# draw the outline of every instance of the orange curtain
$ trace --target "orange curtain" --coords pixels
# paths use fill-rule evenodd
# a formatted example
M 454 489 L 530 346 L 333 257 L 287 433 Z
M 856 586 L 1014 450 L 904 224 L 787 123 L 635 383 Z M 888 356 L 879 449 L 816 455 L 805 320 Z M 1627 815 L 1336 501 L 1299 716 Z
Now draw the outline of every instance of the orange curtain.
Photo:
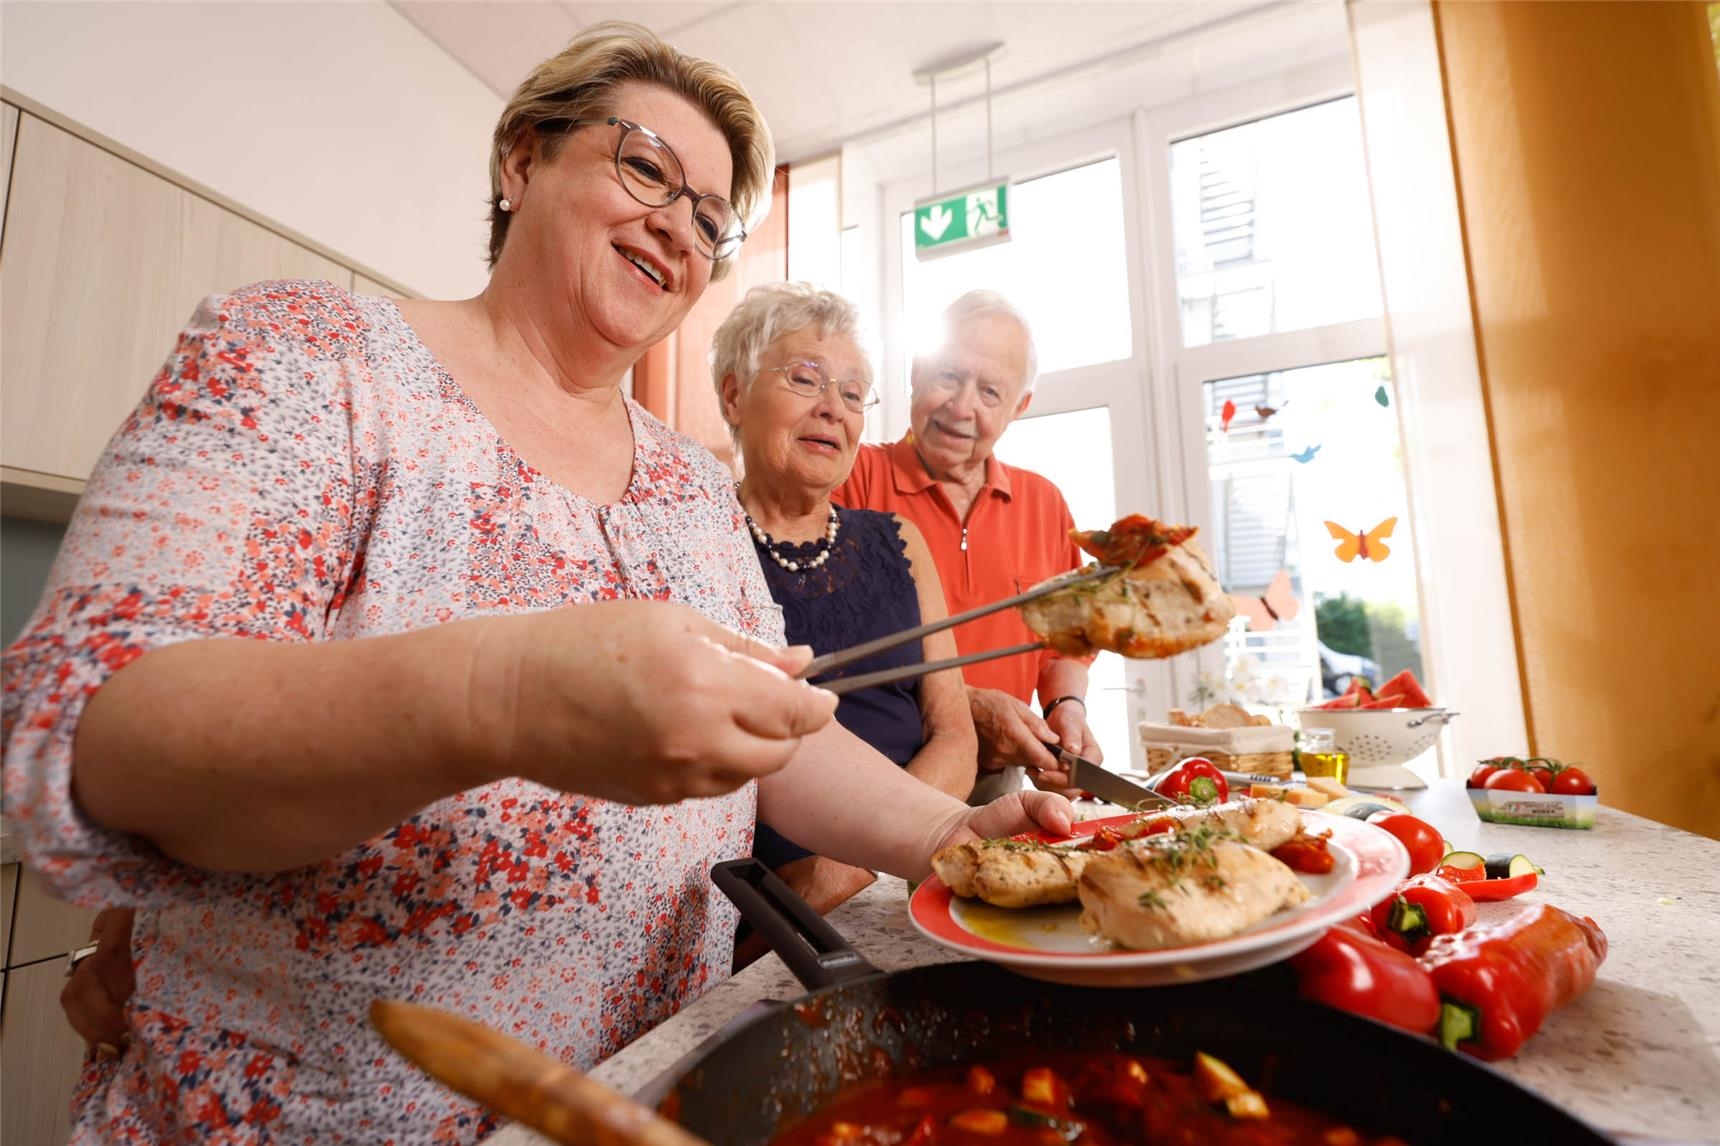
M 727 278 L 713 282 L 677 330 L 647 351 L 634 368 L 634 395 L 642 405 L 673 428 L 692 437 L 733 466 L 733 449 L 710 376 L 708 356 L 713 333 L 749 288 L 766 283 L 787 281 L 788 167 L 777 168 L 769 213 L 743 244 L 742 253 Z
M 1434 4 L 1460 194 L 1478 345 L 1495 458 L 1533 752 L 1585 763 L 1607 804 L 1720 838 L 1720 685 L 1713 642 L 1720 629 L 1720 533 L 1714 527 L 1720 460 L 1720 84 L 1702 6 L 1684 3 L 1439 3 Z

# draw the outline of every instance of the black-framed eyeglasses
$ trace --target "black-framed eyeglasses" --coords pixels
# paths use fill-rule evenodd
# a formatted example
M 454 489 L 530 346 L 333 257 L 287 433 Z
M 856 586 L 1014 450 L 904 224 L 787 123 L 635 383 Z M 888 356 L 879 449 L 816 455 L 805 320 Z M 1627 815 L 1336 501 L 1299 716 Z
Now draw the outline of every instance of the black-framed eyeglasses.
M 850 411 L 861 414 L 879 402 L 880 396 L 872 390 L 870 383 L 862 379 L 832 380 L 822 364 L 815 361 L 805 360 L 792 362 L 782 366 L 761 368 L 761 372 L 780 374 L 789 390 L 803 397 L 816 400 L 834 385 L 842 402 Z
M 620 182 L 635 200 L 647 206 L 664 207 L 685 196 L 692 204 L 695 240 L 701 252 L 714 261 L 731 257 L 748 235 L 734 206 L 723 196 L 696 192 L 686 181 L 684 167 L 670 146 L 651 130 L 632 121 L 613 116 L 597 119 L 551 120 L 539 125 L 540 130 L 571 129 L 588 126 L 616 126 L 622 128 L 613 157 Z

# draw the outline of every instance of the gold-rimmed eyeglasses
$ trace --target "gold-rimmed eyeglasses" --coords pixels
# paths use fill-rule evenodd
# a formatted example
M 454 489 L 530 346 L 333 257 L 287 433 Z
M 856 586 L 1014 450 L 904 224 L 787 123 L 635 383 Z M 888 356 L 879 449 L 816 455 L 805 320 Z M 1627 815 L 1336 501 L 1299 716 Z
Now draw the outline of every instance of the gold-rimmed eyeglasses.
M 572 130 L 580 127 L 609 125 L 621 128 L 613 161 L 621 184 L 635 200 L 647 206 L 666 207 L 683 197 L 691 201 L 696 245 L 703 254 L 714 261 L 731 257 L 748 235 L 735 208 L 724 196 L 698 193 L 687 184 L 683 165 L 670 146 L 647 127 L 615 116 L 598 119 L 550 120 L 539 125 L 539 130 Z
M 821 363 L 804 359 L 781 366 L 761 368 L 761 372 L 780 374 L 789 390 L 803 397 L 816 400 L 834 385 L 842 402 L 850 411 L 861 414 L 879 402 L 880 396 L 873 392 L 869 382 L 862 379 L 833 380 Z

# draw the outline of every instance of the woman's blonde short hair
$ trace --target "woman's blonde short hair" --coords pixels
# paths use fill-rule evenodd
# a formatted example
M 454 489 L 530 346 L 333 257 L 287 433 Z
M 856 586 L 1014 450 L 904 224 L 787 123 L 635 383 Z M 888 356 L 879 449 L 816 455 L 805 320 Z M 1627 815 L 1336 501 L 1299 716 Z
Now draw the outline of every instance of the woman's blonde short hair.
M 625 22 L 603 22 L 576 36 L 563 51 L 539 65 L 521 84 L 504 109 L 495 130 L 490 161 L 491 194 L 489 264 L 494 267 L 506 238 L 511 216 L 500 209 L 502 162 L 525 133 L 549 124 L 542 137 L 544 158 L 553 160 L 566 139 L 556 121 L 607 117 L 616 111 L 611 105 L 615 88 L 630 81 L 656 85 L 678 95 L 707 114 L 728 142 L 734 172 L 728 198 L 749 230 L 768 209 L 774 170 L 774 144 L 766 122 L 736 77 L 722 65 L 683 54 L 645 27 Z M 722 279 L 732 264 L 733 255 L 714 264 L 712 279 Z
M 718 328 L 712 338 L 711 361 L 712 382 L 721 403 L 723 380 L 733 373 L 744 397 L 758 372 L 760 355 L 778 338 L 816 325 L 822 337 L 845 336 L 859 343 L 861 326 L 858 308 L 845 297 L 801 281 L 762 285 L 751 289 Z M 738 446 L 738 426 L 730 424 L 730 431 Z

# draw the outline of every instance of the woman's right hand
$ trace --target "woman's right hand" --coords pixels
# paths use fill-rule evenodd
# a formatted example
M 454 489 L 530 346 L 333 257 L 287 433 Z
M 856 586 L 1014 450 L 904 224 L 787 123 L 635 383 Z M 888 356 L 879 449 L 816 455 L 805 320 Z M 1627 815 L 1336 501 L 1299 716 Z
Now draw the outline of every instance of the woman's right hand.
M 89 936 L 97 951 L 77 962 L 70 972 L 59 999 L 70 1025 L 85 1039 L 90 1054 L 105 1059 L 117 1058 L 131 1041 L 124 1010 L 136 987 L 130 949 L 134 910 L 127 908 L 106 908 L 97 914 Z
M 485 627 L 470 662 L 468 735 L 484 765 L 480 781 L 513 774 L 559 789 L 633 804 L 659 804 L 724 794 L 787 764 L 803 737 L 829 723 L 837 697 L 791 678 L 812 656 L 804 646 L 778 650 L 724 629 L 685 606 L 663 602 L 626 601 L 584 605 L 478 623 Z

